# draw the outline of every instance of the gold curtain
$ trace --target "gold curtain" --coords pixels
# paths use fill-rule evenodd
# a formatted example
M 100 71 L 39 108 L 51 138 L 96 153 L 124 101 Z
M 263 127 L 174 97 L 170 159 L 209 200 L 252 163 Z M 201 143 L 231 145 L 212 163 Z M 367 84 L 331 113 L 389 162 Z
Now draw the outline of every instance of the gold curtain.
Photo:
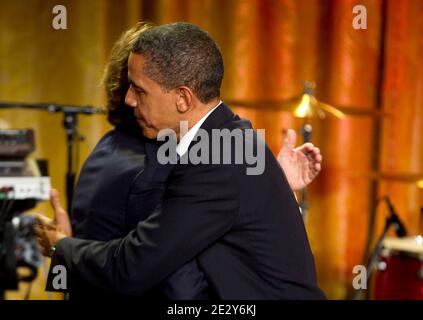
M 221 46 L 225 62 L 225 77 L 222 90 L 223 98 L 247 101 L 268 100 L 284 101 L 301 93 L 304 80 L 311 80 L 317 83 L 316 95 L 319 99 L 335 106 L 366 110 L 382 110 L 394 114 L 385 118 L 350 117 L 340 120 L 329 117 L 323 120 L 313 120 L 313 142 L 320 147 L 325 159 L 322 173 L 312 185 L 309 194 L 310 209 L 306 224 L 317 267 L 319 283 L 329 298 L 341 299 L 346 297 L 351 287 L 353 266 L 361 264 L 376 196 L 389 194 L 411 233 L 419 233 L 419 211 L 423 204 L 423 192 L 414 184 L 395 181 L 371 180 L 365 175 L 356 173 L 377 169 L 394 173 L 423 173 L 423 61 L 420 57 L 423 49 L 423 2 L 419 0 L 193 0 L 60 1 L 68 10 L 68 29 L 57 31 L 51 27 L 53 0 L 9 1 L 0 3 L 0 101 L 50 102 L 102 106 L 104 100 L 99 82 L 111 46 L 121 32 L 138 20 L 149 20 L 159 24 L 182 20 L 195 23 L 209 32 Z M 0 114 L 0 126 L 13 128 L 32 127 L 36 130 L 37 150 L 33 157 L 48 158 L 53 183 L 64 195 L 65 151 L 64 135 L 60 115 L 31 111 L 2 110 Z M 276 154 L 281 145 L 283 130 L 292 127 L 299 129 L 302 123 L 285 112 L 273 111 L 257 104 L 256 108 L 235 108 L 239 114 L 252 120 L 255 127 L 266 129 L 266 141 Z M 101 135 L 110 128 L 101 116 L 80 117 L 80 131 L 87 139 L 81 143 L 80 164 L 84 160 Z M 353 7 L 360 4 L 367 8 L 367 30 L 356 30 L 352 27 Z M 379 206 L 374 219 L 376 236 L 380 233 L 386 211 Z M 44 282 L 39 280 L 38 290 L 34 288 L 32 298 L 46 298 L 39 292 Z M 37 211 L 50 213 L 46 204 L 38 206 Z
M 53 14 L 52 9 L 59 2 L 51 0 L 19 0 L 17 1 L 1 1 L 0 6 L 0 101 L 15 102 L 48 102 L 60 104 L 102 106 L 104 102 L 103 90 L 100 85 L 101 76 L 112 44 L 122 32 L 139 20 L 141 5 L 140 1 L 105 1 L 101 0 L 79 1 L 59 1 L 67 10 L 67 30 L 55 30 L 52 26 Z M 36 151 L 30 156 L 48 160 L 52 185 L 58 188 L 61 195 L 62 203 L 65 205 L 66 141 L 62 115 L 23 109 L 21 110 L 0 110 L 0 128 L 34 128 L 36 138 Z M 99 139 L 110 127 L 103 116 L 79 116 L 79 131 L 86 139 L 80 143 L 79 168 Z M 44 299 L 49 296 L 44 292 L 45 279 L 43 266 L 31 291 L 30 299 Z M 17 292 L 10 291 L 7 296 L 10 300 L 23 298 L 27 288 L 27 284 L 21 284 L 21 290 Z M 51 215 L 51 211 L 45 202 L 36 207 L 33 211 Z

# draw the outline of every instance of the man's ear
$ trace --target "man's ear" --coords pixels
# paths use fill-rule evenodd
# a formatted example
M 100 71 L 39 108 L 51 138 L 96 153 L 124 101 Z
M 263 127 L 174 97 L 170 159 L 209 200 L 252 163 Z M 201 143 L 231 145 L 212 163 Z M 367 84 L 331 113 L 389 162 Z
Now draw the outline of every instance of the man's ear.
M 180 113 L 184 113 L 191 109 L 193 100 L 193 93 L 191 89 L 189 87 L 185 86 L 181 86 L 177 88 L 177 90 L 176 105 L 177 109 Z

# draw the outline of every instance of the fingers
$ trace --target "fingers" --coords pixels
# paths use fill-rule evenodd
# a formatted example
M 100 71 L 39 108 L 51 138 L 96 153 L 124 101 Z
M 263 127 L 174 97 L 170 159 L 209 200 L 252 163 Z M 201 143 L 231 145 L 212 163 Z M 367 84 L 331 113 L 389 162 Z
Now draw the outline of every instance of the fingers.
M 40 250 L 45 256 L 49 256 L 49 252 L 51 247 L 57 244 L 56 243 L 67 236 L 59 231 L 56 227 L 48 225 L 42 224 L 38 224 L 34 226 L 35 235 L 36 239 L 41 250 Z
M 48 252 L 50 247 L 50 244 L 48 238 L 46 234 L 44 225 L 37 225 L 34 227 L 35 233 L 35 237 L 37 241 L 39 249 L 43 256 L 48 256 Z
M 323 156 L 321 154 L 317 154 L 315 157 L 316 161 L 316 163 L 321 164 L 323 161 Z
M 318 148 L 314 147 L 313 150 L 306 154 L 306 155 L 308 159 L 310 168 L 317 171 L 318 173 L 321 169 L 321 167 L 323 159 L 322 154 L 321 156 L 320 151 Z
M 58 191 L 55 189 L 51 189 L 50 194 L 50 202 L 55 214 L 55 219 L 56 221 L 58 214 L 59 216 L 65 211 L 62 206 L 60 200 Z
M 318 164 L 320 168 L 323 160 L 323 157 L 320 152 L 320 149 L 316 147 L 314 147 L 311 153 L 316 166 Z
M 297 148 L 297 150 L 302 152 L 311 160 L 317 163 L 321 163 L 323 159 L 322 154 L 321 156 L 320 150 L 319 148 L 310 143 L 307 143 Z
M 72 233 L 70 220 L 68 214 L 61 204 L 59 194 L 57 190 L 55 189 L 51 189 L 50 194 L 50 202 L 52 207 L 54 211 L 54 220 L 61 231 L 63 231 L 65 234 L 70 236 Z
M 34 228 L 36 235 L 45 239 L 48 240 L 48 236 L 47 233 L 50 232 L 55 232 L 57 229 L 57 227 L 53 220 L 42 215 L 38 213 L 33 214 L 36 218 L 38 223 L 36 224 Z
M 40 225 L 44 227 L 53 228 L 55 224 L 53 220 L 41 214 L 37 213 L 34 214 L 34 215 L 37 220 L 39 226 Z
M 314 147 L 308 154 L 308 155 L 312 160 L 314 163 L 318 163 L 320 164 L 322 162 L 323 158 L 320 152 L 320 149 L 316 147 Z
M 300 152 L 304 154 L 308 159 L 314 163 L 320 163 L 323 161 L 323 157 L 322 156 L 319 148 L 314 146 L 312 143 L 306 143 L 296 148 L 296 152 Z
M 308 167 L 308 178 L 310 182 L 316 178 L 316 177 L 320 172 L 322 168 L 322 164 L 323 158 L 320 152 L 320 149 L 316 147 L 312 144 L 311 143 L 307 143 L 296 149 L 302 148 L 298 151 L 300 151 L 307 157 Z
M 304 154 L 305 155 L 312 154 L 316 152 L 320 153 L 320 150 L 311 143 L 304 143 L 304 144 L 296 148 L 295 149 L 296 152 L 300 152 Z
M 313 151 L 315 147 L 312 142 L 309 142 L 305 143 L 301 146 L 297 148 L 301 148 L 304 150 L 302 151 L 309 152 L 313 152 Z
M 286 137 L 285 139 L 283 148 L 293 149 L 295 146 L 297 138 L 297 134 L 296 134 L 295 130 L 291 129 L 289 129 L 288 128 Z
M 287 132 L 286 137 L 285 139 L 282 147 L 278 154 L 277 158 L 281 164 L 282 159 L 294 154 L 294 149 L 297 137 L 295 130 L 291 129 L 288 129 Z

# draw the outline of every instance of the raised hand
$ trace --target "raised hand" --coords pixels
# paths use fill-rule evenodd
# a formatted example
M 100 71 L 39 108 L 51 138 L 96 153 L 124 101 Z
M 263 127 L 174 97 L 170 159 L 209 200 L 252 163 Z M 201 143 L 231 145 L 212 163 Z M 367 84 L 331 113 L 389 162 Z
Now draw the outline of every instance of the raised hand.
M 35 227 L 36 238 L 40 246 L 41 252 L 44 256 L 50 256 L 51 252 L 51 248 L 55 246 L 57 242 L 66 237 L 72 236 L 71 224 L 68 215 L 61 205 L 58 192 L 53 188 L 50 193 L 50 202 L 54 212 L 54 220 L 40 214 L 35 215 L 39 223 Z
M 290 186 L 293 191 L 298 191 L 304 188 L 314 180 L 321 170 L 321 166 L 323 158 L 320 152 L 319 148 L 315 147 L 312 143 L 306 143 L 296 148 L 295 147 L 297 136 L 295 130 L 289 129 L 287 133 L 287 136 L 277 158 L 279 163 L 284 171 Z

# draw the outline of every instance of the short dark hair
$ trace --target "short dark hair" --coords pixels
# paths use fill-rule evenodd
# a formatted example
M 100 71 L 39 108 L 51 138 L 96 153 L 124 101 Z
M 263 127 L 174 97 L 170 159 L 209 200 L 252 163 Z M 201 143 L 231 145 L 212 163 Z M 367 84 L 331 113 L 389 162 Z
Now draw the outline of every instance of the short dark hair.
M 133 108 L 125 105 L 125 98 L 129 85 L 127 76 L 128 70 L 127 64 L 128 58 L 132 48 L 140 33 L 144 32 L 148 29 L 154 27 L 150 24 L 142 22 L 138 22 L 135 26 L 124 32 L 121 35 L 112 48 L 109 61 L 105 68 L 102 81 L 106 92 L 106 99 L 107 119 L 113 126 L 117 126 L 130 132 L 138 134 L 142 131 L 134 116 Z
M 144 71 L 147 76 L 158 83 L 165 90 L 170 90 L 178 86 L 185 85 L 191 88 L 201 102 L 206 103 L 215 98 L 220 96 L 220 89 L 224 71 L 223 64 L 223 59 L 218 46 L 208 33 L 202 30 L 197 26 L 189 23 L 181 22 L 177 22 L 156 27 L 145 31 L 140 34 L 132 49 L 133 53 L 141 54 L 146 60 Z

